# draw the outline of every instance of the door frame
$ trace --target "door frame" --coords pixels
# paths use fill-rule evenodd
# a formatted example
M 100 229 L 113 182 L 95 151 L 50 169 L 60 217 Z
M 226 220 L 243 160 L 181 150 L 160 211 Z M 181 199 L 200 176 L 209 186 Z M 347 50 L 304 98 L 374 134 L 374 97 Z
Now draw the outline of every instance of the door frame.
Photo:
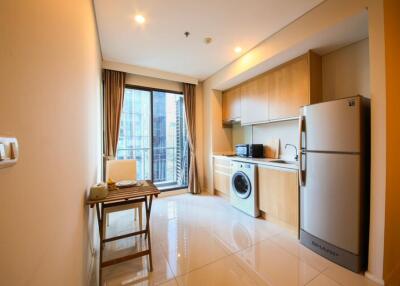
M 153 138 L 154 134 L 153 129 L 153 92 L 159 92 L 170 93 L 183 95 L 183 92 L 171 90 L 156 88 L 147 87 L 143 86 L 129 84 L 125 84 L 125 88 L 151 92 L 150 93 L 150 117 L 151 115 L 150 124 L 150 133 L 151 131 L 150 140 L 150 180 L 153 181 L 154 177 L 153 154 L 154 156 L 153 143 Z M 103 109 L 102 116 L 102 128 L 103 132 L 102 141 L 103 147 L 104 145 L 105 135 L 105 127 L 104 104 L 104 94 L 103 92 L 102 101 L 102 111 Z M 187 183 L 185 186 L 174 187 L 165 189 L 162 191 L 170 191 L 189 188 Z M 188 168 L 187 172 L 189 172 L 190 164 L 190 152 L 188 152 Z M 105 162 L 102 167 L 103 171 L 103 181 L 105 178 Z M 104 151 L 104 146 L 103 150 Z

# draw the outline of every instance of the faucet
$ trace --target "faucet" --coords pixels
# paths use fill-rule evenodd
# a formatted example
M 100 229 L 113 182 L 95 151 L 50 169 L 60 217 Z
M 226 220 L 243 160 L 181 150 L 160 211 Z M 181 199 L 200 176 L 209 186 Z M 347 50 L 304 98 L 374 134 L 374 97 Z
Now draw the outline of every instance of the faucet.
M 296 154 L 294 158 L 297 162 L 299 158 L 298 153 L 298 151 L 296 146 L 292 144 L 286 144 L 285 147 L 285 149 L 289 146 L 293 147 L 295 150 Z

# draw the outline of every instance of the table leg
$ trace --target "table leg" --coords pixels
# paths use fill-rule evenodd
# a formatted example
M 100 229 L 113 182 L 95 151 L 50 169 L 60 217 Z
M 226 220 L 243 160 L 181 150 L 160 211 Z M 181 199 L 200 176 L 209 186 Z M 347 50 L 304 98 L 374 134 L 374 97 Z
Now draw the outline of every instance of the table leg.
M 100 234 L 99 260 L 99 285 L 101 286 L 102 284 L 102 271 L 103 255 L 103 251 L 104 243 L 103 245 L 104 235 L 104 226 L 103 222 L 104 216 L 104 207 L 102 202 L 101 205 L 101 217 L 100 221 L 101 223 L 99 235 Z
M 97 218 L 99 230 L 99 236 L 101 232 L 101 224 L 102 226 L 101 221 L 101 217 L 99 204 L 96 204 L 96 208 Z
M 145 198 L 145 207 L 146 219 L 146 223 L 145 230 L 146 230 L 145 234 L 145 238 L 147 241 L 148 231 L 147 233 L 148 227 L 148 219 L 147 221 L 148 215 L 148 206 L 147 195 Z
M 142 218 L 143 213 L 142 212 L 142 204 L 141 202 L 139 209 L 138 207 L 139 219 L 139 227 L 141 231 L 143 227 L 142 222 L 143 221 Z
M 149 260 L 150 272 L 154 271 L 153 270 L 152 255 L 151 243 L 150 228 L 150 218 L 151 210 L 153 195 L 150 195 L 149 202 L 148 204 L 147 201 L 147 197 L 145 202 L 146 208 L 146 234 L 145 238 L 147 238 L 147 241 L 149 253 Z
M 138 202 L 145 203 L 146 221 L 145 229 L 123 235 L 112 237 L 106 239 L 106 227 L 104 223 L 105 215 L 105 208 L 110 207 L 117 205 L 127 204 L 130 202 L 115 202 L 111 204 L 104 205 L 104 202 L 92 204 L 95 205 L 98 223 L 100 240 L 99 255 L 99 275 L 98 277 L 100 286 L 103 285 L 103 273 L 102 268 L 111 265 L 132 259 L 142 257 L 148 255 L 149 259 L 149 272 L 153 271 L 152 251 L 151 242 L 150 219 L 152 205 L 153 195 L 145 195 L 133 201 Z M 146 243 L 148 248 L 134 254 L 105 261 L 103 257 L 105 245 L 105 243 L 112 241 L 142 234 L 145 234 L 145 241 L 141 240 L 146 246 Z

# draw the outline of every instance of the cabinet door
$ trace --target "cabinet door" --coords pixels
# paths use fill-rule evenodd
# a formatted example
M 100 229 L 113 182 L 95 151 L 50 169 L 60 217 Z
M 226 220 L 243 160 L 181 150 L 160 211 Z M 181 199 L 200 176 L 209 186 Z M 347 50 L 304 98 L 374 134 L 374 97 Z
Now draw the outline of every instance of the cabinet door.
M 300 116 L 299 115 L 299 108 L 310 103 L 310 90 L 309 71 L 308 56 L 306 55 L 284 65 L 269 73 L 268 80 L 269 112 L 269 120 L 275 120 Z
M 223 121 L 226 122 L 233 120 L 239 120 L 241 117 L 241 102 L 240 87 L 236 87 L 227 91 L 222 94 L 222 113 Z
M 242 125 L 264 122 L 268 121 L 268 80 L 265 75 L 245 83 L 241 87 L 241 103 L 242 107 L 241 114 L 241 121 Z
M 231 171 L 230 164 L 230 160 L 226 160 L 222 159 L 214 158 L 213 172 L 214 174 L 214 189 L 222 193 L 226 196 L 229 196 L 230 192 L 230 175 Z
M 227 196 L 229 196 L 230 192 L 230 177 L 218 171 L 215 171 L 214 174 L 214 189 L 226 195 Z
M 258 173 L 259 207 L 266 214 L 268 220 L 269 217 L 273 220 L 278 221 L 292 229 L 297 231 L 299 226 L 299 201 L 298 180 L 296 171 L 284 171 L 266 167 L 258 166 Z

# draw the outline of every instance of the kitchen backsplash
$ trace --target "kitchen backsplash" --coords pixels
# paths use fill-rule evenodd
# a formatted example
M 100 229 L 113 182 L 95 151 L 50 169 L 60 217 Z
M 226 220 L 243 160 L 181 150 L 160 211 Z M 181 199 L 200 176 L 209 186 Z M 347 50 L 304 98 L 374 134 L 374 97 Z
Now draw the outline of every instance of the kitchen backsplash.
M 298 147 L 298 120 L 289 120 L 291 121 L 286 121 L 262 124 L 255 125 L 251 126 L 246 126 L 234 125 L 232 129 L 232 139 L 233 145 L 246 143 L 251 144 L 265 144 L 271 139 L 280 138 L 280 158 L 288 160 L 293 160 L 295 155 L 295 150 L 291 147 L 285 148 L 286 143 L 293 144 Z
M 238 144 L 248 144 L 252 143 L 252 126 L 241 126 L 240 123 L 239 123 L 232 125 L 232 138 L 233 148 Z

